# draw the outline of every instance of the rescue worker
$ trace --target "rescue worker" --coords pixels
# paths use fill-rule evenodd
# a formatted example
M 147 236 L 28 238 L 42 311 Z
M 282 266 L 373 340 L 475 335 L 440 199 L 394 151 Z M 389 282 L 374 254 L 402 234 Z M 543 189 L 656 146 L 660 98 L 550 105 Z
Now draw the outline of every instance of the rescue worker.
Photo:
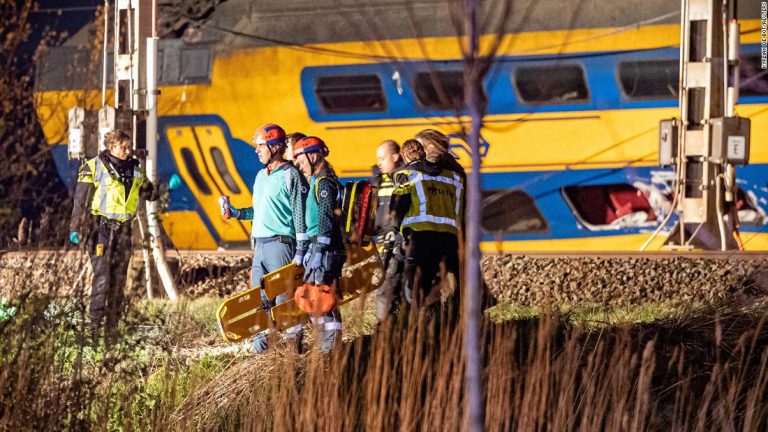
M 466 174 L 464 169 L 456 160 L 456 156 L 449 149 L 449 138 L 437 130 L 431 129 L 426 129 L 416 134 L 415 139 L 423 146 L 426 156 L 427 161 L 431 163 L 452 171 L 460 175 L 465 182 L 466 180 Z
M 95 330 L 103 323 L 108 331 L 115 329 L 122 313 L 127 270 L 132 253 L 131 234 L 131 223 L 136 215 L 140 199 L 152 201 L 157 199 L 156 189 L 141 170 L 139 161 L 132 157 L 133 151 L 130 135 L 118 130 L 106 133 L 104 140 L 106 149 L 97 156 L 85 162 L 79 170 L 70 224 L 70 241 L 75 244 L 85 241 L 84 245 L 90 257 L 93 273 L 89 311 L 92 326 Z
M 427 163 L 432 164 L 441 168 L 449 171 L 459 176 L 462 187 L 462 193 L 460 194 L 459 213 L 457 214 L 458 222 L 458 238 L 460 246 L 463 242 L 463 236 L 465 219 L 464 212 L 466 205 L 466 194 L 464 188 L 466 181 L 466 174 L 464 169 L 457 161 L 457 156 L 449 149 L 449 139 L 445 135 L 438 131 L 433 129 L 426 129 L 417 134 L 415 137 L 423 146 Z M 496 302 L 493 296 L 484 285 L 481 302 L 484 308 L 492 306 Z M 455 289 L 458 289 L 458 276 L 457 276 Z M 462 253 L 463 248 L 460 248 L 458 253 Z M 449 283 L 454 279 L 449 278 Z M 448 291 L 453 290 L 449 286 Z
M 404 145 L 401 151 L 401 156 L 404 164 L 409 165 L 415 162 L 423 162 L 426 158 L 426 154 L 421 143 L 415 140 L 408 140 Z
M 400 153 L 400 147 L 394 140 L 387 140 L 378 145 L 376 153 L 377 163 L 371 183 L 372 186 L 377 188 L 378 203 L 376 212 L 375 227 L 375 240 L 385 273 L 383 282 L 376 293 L 376 317 L 380 323 L 397 308 L 402 288 L 401 279 L 404 257 L 402 250 L 402 239 L 399 233 L 399 227 L 396 219 L 390 210 L 390 201 L 394 187 L 391 175 L 403 165 Z
M 460 175 L 428 159 L 429 152 L 426 160 L 415 160 L 404 167 L 395 174 L 395 188 L 392 199 L 392 207 L 398 216 L 404 241 L 405 259 L 403 282 L 406 300 L 418 307 L 426 306 L 445 299 L 456 291 L 459 277 L 458 236 L 463 207 L 464 182 Z M 409 140 L 403 144 L 403 148 L 418 148 L 420 142 Z
M 284 156 L 286 160 L 293 161 L 293 147 L 298 141 L 307 136 L 300 132 L 295 132 L 287 134 L 286 139 L 286 148 Z
M 306 181 L 298 169 L 284 158 L 286 146 L 286 133 L 280 126 L 273 124 L 265 124 L 256 130 L 252 139 L 259 160 L 264 166 L 257 174 L 253 188 L 253 199 L 251 207 L 235 208 L 222 197 L 220 203 L 222 214 L 226 219 L 228 214 L 241 220 L 252 220 L 251 241 L 254 249 L 251 273 L 251 287 L 260 286 L 262 276 L 293 262 L 301 266 L 309 244 L 305 220 L 305 206 L 308 189 Z M 268 348 L 267 332 L 262 332 L 253 337 L 252 351 L 259 354 Z M 287 295 L 280 295 L 270 302 L 262 289 L 261 294 L 263 307 L 268 308 L 289 300 Z M 302 326 L 298 325 L 286 330 L 285 338 L 301 344 L 300 335 Z
M 305 176 L 309 178 L 310 190 L 307 199 L 307 232 L 310 236 L 311 250 L 304 258 L 305 278 L 308 282 L 317 285 L 325 284 L 333 288 L 337 296 L 338 282 L 341 276 L 341 270 L 346 258 L 339 217 L 341 204 L 342 187 L 334 170 L 326 158 L 330 154 L 327 145 L 319 138 L 311 136 L 302 139 L 294 145 L 293 153 L 294 161 Z M 323 352 L 330 352 L 340 340 L 342 320 L 338 306 L 329 312 L 319 317 L 311 317 L 315 327 L 319 349 Z

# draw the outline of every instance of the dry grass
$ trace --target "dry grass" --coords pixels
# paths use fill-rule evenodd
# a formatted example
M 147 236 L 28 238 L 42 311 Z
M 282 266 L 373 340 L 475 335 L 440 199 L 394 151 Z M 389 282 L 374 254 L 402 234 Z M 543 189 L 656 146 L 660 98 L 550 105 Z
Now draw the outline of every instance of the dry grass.
M 487 430 L 764 430 L 766 426 L 767 337 L 761 315 L 707 310 L 686 318 L 638 326 L 606 327 L 594 330 L 566 325 L 567 318 L 555 315 L 524 321 L 489 324 L 484 329 L 484 353 L 486 426 Z M 354 339 L 327 358 L 318 355 L 292 356 L 276 350 L 265 356 L 236 361 L 228 369 L 190 395 L 176 411 L 174 425 L 180 429 L 227 430 L 460 430 L 464 422 L 461 332 L 454 315 L 447 313 L 434 316 L 414 315 L 381 327 L 375 334 Z
M 345 344 L 327 357 L 314 352 L 299 356 L 278 345 L 263 356 L 249 357 L 240 352 L 215 351 L 220 345 L 211 322 L 217 301 L 207 300 L 172 306 L 159 302 L 149 303 L 135 296 L 120 328 L 119 342 L 107 348 L 91 340 L 85 316 L 83 281 L 76 282 L 79 269 L 66 270 L 50 262 L 28 268 L 16 266 L 3 291 L 17 311 L 0 325 L 0 430 L 462 430 L 465 421 L 461 319 L 453 310 L 411 312 L 372 330 L 371 298 L 345 306 Z M 748 309 L 740 308 L 709 308 L 667 315 L 662 319 L 625 319 L 632 311 L 575 310 L 526 313 L 504 322 L 484 321 L 482 335 L 486 425 L 488 430 L 566 430 L 577 431 L 610 430 L 765 430 L 768 424 L 767 384 L 768 380 L 768 332 L 764 327 L 765 305 Z M 654 315 L 654 308 L 642 307 L 639 315 Z M 614 320 L 643 322 L 616 325 Z

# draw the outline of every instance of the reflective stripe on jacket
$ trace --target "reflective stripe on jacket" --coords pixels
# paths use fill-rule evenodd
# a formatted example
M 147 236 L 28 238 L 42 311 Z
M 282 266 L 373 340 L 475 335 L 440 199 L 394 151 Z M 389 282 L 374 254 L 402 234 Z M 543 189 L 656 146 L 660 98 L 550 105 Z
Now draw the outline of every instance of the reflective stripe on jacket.
M 408 228 L 415 231 L 437 231 L 457 234 L 461 221 L 460 216 L 462 212 L 462 195 L 464 191 L 464 183 L 458 174 L 443 168 L 436 176 L 417 170 L 409 170 L 400 174 L 407 174 L 407 182 L 398 185 L 394 192 L 395 195 L 409 195 L 410 205 L 402 220 L 401 230 Z
M 398 222 L 390 211 L 390 204 L 391 198 L 395 189 L 395 185 L 390 174 L 381 174 L 372 179 L 371 184 L 377 186 L 377 190 L 378 202 L 375 219 L 375 232 L 377 236 L 383 236 L 390 232 L 396 232 L 398 229 Z

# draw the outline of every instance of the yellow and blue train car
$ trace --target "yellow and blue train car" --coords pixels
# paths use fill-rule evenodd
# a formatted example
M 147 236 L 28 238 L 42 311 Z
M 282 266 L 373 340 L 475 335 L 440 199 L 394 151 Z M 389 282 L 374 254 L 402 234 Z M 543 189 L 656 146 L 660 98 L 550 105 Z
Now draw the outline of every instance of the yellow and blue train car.
M 293 0 L 259 8 L 240 1 L 223 2 L 205 23 L 160 43 L 159 155 L 161 179 L 178 172 L 184 181 L 183 187 L 172 192 L 162 224 L 175 246 L 182 249 L 242 248 L 248 243 L 249 223 L 221 220 L 216 202 L 218 195 L 230 195 L 235 206 L 246 206 L 252 201 L 250 186 L 260 165 L 248 141 L 257 125 L 268 122 L 281 124 L 288 130 L 323 137 L 331 149 L 330 159 L 343 181 L 369 177 L 377 144 L 386 139 L 403 141 L 425 128 L 437 128 L 451 137 L 452 150 L 468 166 L 468 150 L 462 137 L 469 122 L 461 107 L 462 75 L 461 52 L 443 1 L 424 1 L 405 8 L 395 1 L 363 6 L 328 5 L 326 9 Z M 674 3 L 657 0 L 614 5 L 584 0 L 586 19 L 558 7 L 562 2 L 531 2 L 516 6 L 493 65 L 483 82 L 488 98 L 488 112 L 481 132 L 484 252 L 526 250 L 637 250 L 670 210 L 672 170 L 657 166 L 658 121 L 678 115 L 679 27 Z M 746 250 L 768 250 L 768 74 L 760 66 L 759 12 L 756 6 L 742 8 L 742 55 L 738 115 L 752 119 L 751 164 L 737 169 L 739 192 L 736 198 Z M 87 64 L 88 50 L 75 44 L 84 37 L 76 34 L 74 41 L 52 51 L 41 64 L 38 82 L 38 114 L 62 178 L 72 187 L 78 162 L 66 160 L 66 110 L 76 104 L 97 108 L 99 79 L 86 81 L 87 73 L 63 74 L 89 67 L 98 77 L 99 63 Z M 663 235 L 650 248 L 660 247 Z

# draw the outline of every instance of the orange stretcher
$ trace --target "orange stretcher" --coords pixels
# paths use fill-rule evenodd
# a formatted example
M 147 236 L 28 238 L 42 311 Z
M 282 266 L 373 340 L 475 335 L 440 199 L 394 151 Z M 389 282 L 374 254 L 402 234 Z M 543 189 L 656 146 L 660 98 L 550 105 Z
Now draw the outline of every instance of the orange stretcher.
M 295 325 L 309 322 L 309 315 L 297 307 L 293 297 L 295 290 L 304 283 L 304 269 L 292 263 L 263 276 L 259 286 L 228 298 L 219 306 L 217 313 L 217 323 L 222 337 L 229 342 L 237 342 L 271 328 L 280 331 Z M 383 281 L 384 273 L 375 245 L 371 243 L 365 246 L 347 246 L 347 259 L 342 270 L 342 276 L 338 284 L 342 304 L 350 301 L 378 288 Z M 290 300 L 268 309 L 263 308 L 261 298 L 261 287 L 263 287 L 267 298 L 272 300 L 281 294 L 287 294 Z

